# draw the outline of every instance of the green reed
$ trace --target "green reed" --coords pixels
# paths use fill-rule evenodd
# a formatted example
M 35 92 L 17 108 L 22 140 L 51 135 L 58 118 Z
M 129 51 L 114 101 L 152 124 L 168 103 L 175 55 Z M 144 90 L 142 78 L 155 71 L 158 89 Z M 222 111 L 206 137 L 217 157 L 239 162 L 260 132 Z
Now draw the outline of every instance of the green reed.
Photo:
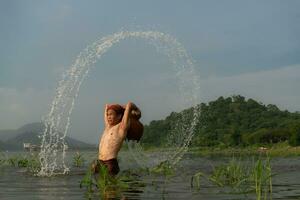
M 99 195 L 103 198 L 106 198 L 108 194 L 109 195 L 118 196 L 120 195 L 121 191 L 129 187 L 128 183 L 129 176 L 127 175 L 111 176 L 108 171 L 107 167 L 103 165 L 99 165 L 99 172 L 96 174 L 93 173 L 92 167 L 89 167 L 89 168 L 80 183 L 80 188 L 86 188 L 86 190 L 85 194 L 88 199 L 91 199 L 93 194 Z
M 3 166 L 8 166 L 12 167 L 25 168 L 27 169 L 27 172 L 35 173 L 39 171 L 41 166 L 40 167 L 40 162 L 37 154 L 29 154 L 31 155 L 27 155 L 23 156 L 17 155 L 6 158 L 0 158 L 1 161 L 0 161 Z
M 253 182 L 254 182 L 255 187 L 254 187 L 256 195 L 256 199 L 259 200 L 263 199 L 267 199 L 269 196 L 269 199 L 272 199 L 272 173 L 270 161 L 270 160 L 269 156 L 265 162 L 264 163 L 261 159 L 257 160 L 254 166 L 254 168 L 250 176 L 250 180 Z
M 94 191 L 94 187 L 97 187 L 97 185 L 94 180 L 93 177 L 93 173 L 91 169 L 88 169 L 85 175 L 81 181 L 80 184 L 80 188 L 85 187 L 86 189 L 86 190 L 85 194 L 88 199 L 90 199 L 93 197 L 91 196 Z
M 205 178 L 206 179 L 213 184 L 219 187 L 229 187 L 233 193 L 238 193 L 242 194 L 255 193 L 257 200 L 266 199 L 272 199 L 272 171 L 270 159 L 268 155 L 265 160 L 260 156 L 256 161 L 251 163 L 247 162 L 242 162 L 233 157 L 228 164 L 224 164 L 213 168 L 211 174 L 207 175 L 202 172 L 198 172 L 191 177 L 191 187 L 199 190 L 201 178 Z
M 191 179 L 191 188 L 197 188 L 195 189 L 200 190 L 201 187 L 200 186 L 201 178 L 207 178 L 207 176 L 202 172 L 198 172 L 192 176 Z
M 0 159 L 0 166 L 3 166 L 6 162 L 6 160 L 1 158 Z
M 32 155 L 28 158 L 28 162 L 26 167 L 28 172 L 35 173 L 39 172 L 41 168 L 41 164 L 39 158 L 37 154 L 33 155 Z
M 15 156 L 13 157 L 11 157 L 6 160 L 6 161 L 9 166 L 16 167 L 18 163 L 19 158 Z
M 80 152 L 76 152 L 74 156 L 73 157 L 73 165 L 76 167 L 83 167 L 85 162 L 85 158 L 84 160 L 82 153 L 81 155 Z
M 242 165 L 240 160 L 235 160 L 237 159 L 233 157 L 227 165 L 221 165 L 213 169 L 211 176 L 209 178 L 210 181 L 217 185 L 221 187 L 228 186 L 232 188 L 234 190 L 238 192 L 244 191 L 246 189 L 242 186 L 246 185 L 243 183 L 247 183 L 248 178 L 250 170 L 248 166 L 249 165 Z
M 149 172 L 155 174 L 164 175 L 165 177 L 169 177 L 173 175 L 174 175 L 175 171 L 174 167 L 167 161 L 164 161 L 160 163 L 156 166 L 150 169 L 149 168 Z
M 0 166 L 1 166 L 5 165 L 6 161 L 6 159 L 4 153 L 0 152 Z

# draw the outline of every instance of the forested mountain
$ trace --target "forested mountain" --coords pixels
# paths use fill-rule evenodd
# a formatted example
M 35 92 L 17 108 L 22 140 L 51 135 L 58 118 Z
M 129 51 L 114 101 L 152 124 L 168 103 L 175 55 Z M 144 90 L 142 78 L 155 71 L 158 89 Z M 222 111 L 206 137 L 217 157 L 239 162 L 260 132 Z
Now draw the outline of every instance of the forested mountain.
M 300 145 L 300 112 L 292 113 L 286 110 L 282 111 L 275 105 L 265 105 L 250 98 L 246 100 L 243 96 L 238 95 L 226 98 L 221 97 L 206 104 L 202 102 L 198 107 L 197 112 L 200 112 L 197 122 L 195 133 L 191 145 L 194 146 L 206 146 L 223 145 L 228 146 L 260 144 L 275 143 L 288 140 L 291 145 L 295 146 Z M 145 125 L 144 135 L 142 139 L 142 144 L 150 146 L 163 146 L 166 141 L 168 136 L 175 126 L 178 126 L 179 119 L 182 123 L 181 126 L 190 126 L 193 116 L 193 109 L 189 108 L 178 113 L 172 112 L 166 119 L 151 121 L 149 125 Z

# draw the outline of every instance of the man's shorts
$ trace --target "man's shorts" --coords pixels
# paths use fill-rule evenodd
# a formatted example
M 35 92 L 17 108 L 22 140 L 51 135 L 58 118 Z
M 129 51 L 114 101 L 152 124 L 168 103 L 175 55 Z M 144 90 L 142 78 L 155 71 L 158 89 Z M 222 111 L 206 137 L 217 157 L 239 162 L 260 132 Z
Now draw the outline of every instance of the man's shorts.
M 97 163 L 93 163 L 94 167 L 93 165 L 94 170 L 93 168 L 94 173 L 99 173 L 100 169 L 101 164 L 102 165 L 106 167 L 107 167 L 108 171 L 111 176 L 113 176 L 117 175 L 120 170 L 119 167 L 118 162 L 116 158 L 112 158 L 114 159 L 105 160 L 105 161 L 103 160 L 99 160 L 99 159 L 95 161 Z

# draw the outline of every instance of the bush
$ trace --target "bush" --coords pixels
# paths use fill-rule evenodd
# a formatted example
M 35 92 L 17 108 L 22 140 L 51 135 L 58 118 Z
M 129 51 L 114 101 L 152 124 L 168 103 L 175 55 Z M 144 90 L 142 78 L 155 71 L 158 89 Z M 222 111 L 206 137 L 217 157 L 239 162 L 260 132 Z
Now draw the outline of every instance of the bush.
M 299 146 L 300 144 L 300 128 L 298 127 L 297 127 L 293 129 L 291 135 L 290 139 L 289 140 L 289 144 L 292 146 Z
M 276 143 L 288 140 L 289 139 L 291 134 L 289 130 L 287 129 L 267 129 L 263 128 L 265 129 L 260 129 L 257 131 L 253 133 L 248 135 L 245 139 L 247 144 L 261 144 Z

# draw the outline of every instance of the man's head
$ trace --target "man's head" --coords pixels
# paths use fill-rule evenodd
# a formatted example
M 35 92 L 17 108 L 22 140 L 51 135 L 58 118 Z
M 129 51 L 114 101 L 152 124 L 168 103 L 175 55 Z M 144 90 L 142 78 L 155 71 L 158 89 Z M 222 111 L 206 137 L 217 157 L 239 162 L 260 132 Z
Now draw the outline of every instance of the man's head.
M 124 112 L 124 108 L 120 105 L 116 104 L 112 104 L 107 107 L 107 111 L 106 116 L 107 114 L 107 120 L 109 124 L 110 125 L 112 126 L 118 124 L 120 122 L 121 122 Z

